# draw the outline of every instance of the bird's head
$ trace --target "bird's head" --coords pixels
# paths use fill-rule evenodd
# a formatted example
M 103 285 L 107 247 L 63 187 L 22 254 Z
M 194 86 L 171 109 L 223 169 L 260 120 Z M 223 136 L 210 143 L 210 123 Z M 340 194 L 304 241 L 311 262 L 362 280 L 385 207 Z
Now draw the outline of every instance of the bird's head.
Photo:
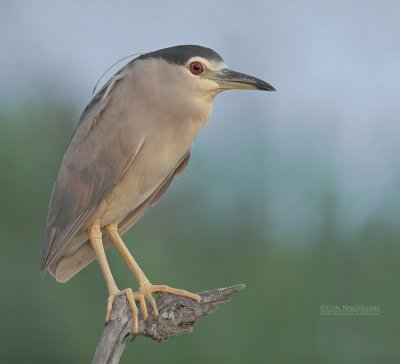
M 228 69 L 220 55 L 211 49 L 195 45 L 182 45 L 163 49 L 144 54 L 136 59 L 143 61 L 143 66 L 146 70 L 147 80 L 152 79 L 151 84 L 155 85 L 159 88 L 164 88 L 174 95 L 180 94 L 183 98 L 199 96 L 205 96 L 213 99 L 215 95 L 222 91 L 235 89 L 252 90 L 275 91 L 274 87 L 262 80 L 251 76 Z

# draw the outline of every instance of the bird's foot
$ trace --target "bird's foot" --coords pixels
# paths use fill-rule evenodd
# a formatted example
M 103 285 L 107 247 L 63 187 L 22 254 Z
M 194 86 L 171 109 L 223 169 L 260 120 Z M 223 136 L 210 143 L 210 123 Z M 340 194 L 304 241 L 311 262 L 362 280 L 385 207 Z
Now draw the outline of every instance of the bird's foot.
M 148 312 L 147 307 L 145 303 L 145 297 L 143 293 L 137 292 L 133 292 L 131 288 L 126 289 L 121 291 L 116 291 L 108 297 L 106 317 L 105 318 L 105 324 L 109 321 L 111 313 L 114 300 L 117 296 L 125 294 L 131 308 L 133 316 L 133 333 L 137 335 L 139 327 L 138 324 L 138 309 L 135 302 L 139 302 L 142 314 L 144 320 L 148 320 Z
M 201 301 L 201 297 L 185 290 L 170 287 L 166 285 L 152 285 L 150 282 L 146 281 L 139 286 L 139 290 L 134 293 L 130 287 L 121 291 L 117 291 L 109 296 L 107 304 L 107 309 L 105 321 L 106 323 L 109 321 L 115 297 L 125 294 L 131 308 L 133 316 L 133 333 L 137 334 L 139 330 L 138 319 L 138 309 L 136 303 L 139 302 L 143 318 L 146 322 L 148 318 L 148 312 L 145 300 L 150 302 L 154 316 L 158 318 L 158 310 L 156 302 L 152 294 L 164 292 L 189 298 L 199 302 Z
M 155 318 L 158 316 L 158 310 L 155 299 L 152 295 L 154 293 L 159 293 L 164 292 L 172 294 L 189 298 L 199 302 L 201 301 L 201 297 L 199 295 L 180 289 L 170 287 L 166 285 L 152 285 L 149 281 L 145 281 L 140 284 L 139 288 L 138 293 L 144 296 L 147 301 L 151 304 Z

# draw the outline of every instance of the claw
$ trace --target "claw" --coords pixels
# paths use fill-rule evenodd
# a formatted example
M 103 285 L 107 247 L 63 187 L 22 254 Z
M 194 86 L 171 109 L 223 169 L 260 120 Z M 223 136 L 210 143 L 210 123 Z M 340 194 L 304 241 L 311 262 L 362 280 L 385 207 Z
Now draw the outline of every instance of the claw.
M 129 303 L 132 310 L 133 316 L 133 333 L 138 333 L 138 310 L 135 301 L 134 295 L 131 289 L 130 288 L 125 290 L 125 293 Z
M 146 322 L 148 319 L 148 312 L 147 307 L 145 301 L 145 299 L 143 295 L 140 295 L 139 301 L 143 318 Z
M 145 296 L 150 303 L 152 307 L 153 313 L 155 317 L 158 317 L 159 313 L 158 314 L 158 310 L 155 299 L 154 298 L 152 295 L 152 290 L 151 292 L 150 290 L 145 293 Z
M 194 294 L 185 290 L 170 287 L 166 285 L 152 285 L 152 289 L 154 293 L 165 292 L 180 296 L 186 297 L 194 300 L 198 302 L 200 302 L 202 297 L 198 296 L 200 295 Z
M 109 321 L 112 309 L 113 304 L 115 297 L 120 295 L 125 294 L 129 303 L 133 316 L 133 328 L 132 333 L 137 334 L 139 330 L 138 319 L 138 309 L 136 305 L 137 300 L 140 304 L 140 305 L 144 321 L 148 319 L 148 313 L 143 294 L 138 292 L 133 292 L 131 288 L 126 289 L 121 291 L 116 292 L 116 293 L 109 296 L 107 304 L 107 310 L 105 320 L 106 324 Z
M 125 294 L 131 308 L 133 317 L 133 327 L 132 331 L 135 335 L 139 332 L 138 315 L 138 310 L 136 302 L 139 302 L 144 322 L 149 319 L 148 311 L 145 300 L 149 302 L 153 311 L 154 317 L 158 317 L 159 314 L 156 301 L 152 295 L 154 293 L 165 292 L 189 298 L 198 302 L 202 301 L 199 295 L 191 293 L 185 290 L 173 288 L 166 285 L 153 285 L 147 282 L 140 286 L 138 292 L 133 292 L 131 288 L 116 292 L 108 297 L 105 321 L 106 323 L 109 321 L 115 297 Z
M 147 300 L 148 300 L 152 307 L 155 318 L 159 315 L 157 305 L 155 300 L 152 294 L 157 293 L 164 292 L 172 294 L 189 298 L 199 302 L 201 301 L 201 297 L 199 295 L 180 289 L 170 287 L 166 285 L 153 285 L 149 282 L 145 282 L 145 283 L 139 286 L 138 292 L 142 293 Z

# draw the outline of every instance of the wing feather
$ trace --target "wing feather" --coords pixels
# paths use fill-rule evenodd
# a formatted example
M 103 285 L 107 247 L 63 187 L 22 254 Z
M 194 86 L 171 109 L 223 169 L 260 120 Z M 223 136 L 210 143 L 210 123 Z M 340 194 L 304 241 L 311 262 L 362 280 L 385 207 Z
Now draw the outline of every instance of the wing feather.
M 121 235 L 123 234 L 131 228 L 149 208 L 159 201 L 166 191 L 175 177 L 179 177 L 186 168 L 190 158 L 190 150 L 185 154 L 177 165 L 165 179 L 141 205 L 128 214 L 125 218 L 119 225 L 119 231 Z M 63 258 L 52 267 L 50 265 L 50 271 L 59 282 L 66 282 L 96 258 L 88 240 L 71 256 Z M 111 243 L 108 237 L 104 236 L 104 245 L 106 249 Z
M 124 97 L 123 92 L 119 89 L 126 80 L 123 70 L 111 79 L 93 99 L 84 111 L 71 140 L 65 155 L 52 193 L 42 246 L 42 272 L 46 272 L 49 266 L 59 255 L 69 242 L 84 224 L 113 186 L 122 177 L 134 160 L 144 143 L 145 135 L 134 123 L 126 119 L 125 112 L 123 108 L 124 102 L 119 102 L 120 98 Z M 110 149 L 113 153 L 107 153 Z

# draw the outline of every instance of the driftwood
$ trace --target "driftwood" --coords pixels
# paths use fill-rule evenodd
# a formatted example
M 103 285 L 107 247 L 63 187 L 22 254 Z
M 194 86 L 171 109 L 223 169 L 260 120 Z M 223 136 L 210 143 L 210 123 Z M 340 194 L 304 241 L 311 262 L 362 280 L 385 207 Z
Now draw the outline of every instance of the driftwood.
M 234 286 L 207 291 L 199 293 L 202 299 L 200 303 L 187 298 L 164 293 L 158 295 L 156 300 L 159 311 L 159 315 L 157 319 L 154 318 L 150 307 L 148 307 L 149 313 L 149 317 L 148 321 L 144 321 L 139 313 L 139 331 L 136 336 L 132 334 L 132 328 L 133 322 L 131 309 L 124 295 L 119 296 L 115 299 L 112 310 L 110 320 L 105 327 L 93 359 L 92 364 L 118 364 L 126 343 L 133 340 L 138 335 L 146 336 L 156 341 L 161 342 L 178 335 L 192 332 L 194 326 L 201 317 L 208 315 L 221 305 L 229 302 L 232 294 L 241 290 L 245 287 L 244 283 Z

